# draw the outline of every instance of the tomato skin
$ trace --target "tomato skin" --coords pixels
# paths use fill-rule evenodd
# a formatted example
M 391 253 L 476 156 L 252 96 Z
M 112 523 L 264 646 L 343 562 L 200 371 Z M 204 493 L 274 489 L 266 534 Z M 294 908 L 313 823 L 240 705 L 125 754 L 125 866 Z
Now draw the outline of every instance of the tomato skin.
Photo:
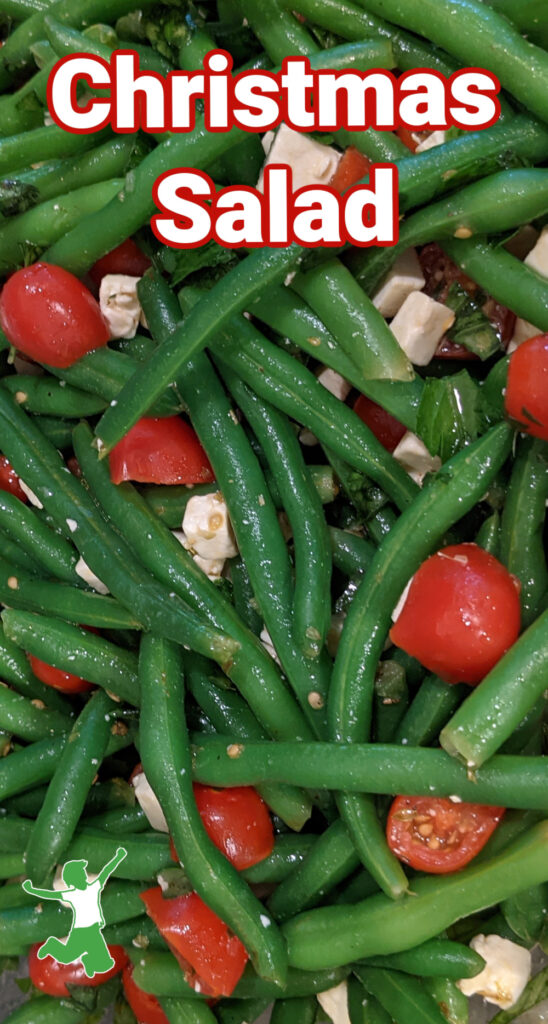
M 408 429 L 379 405 L 364 395 L 360 395 L 353 406 L 354 410 L 360 418 L 369 428 L 385 448 L 392 453 Z
M 140 894 L 147 912 L 179 961 L 188 983 L 206 995 L 214 997 L 230 996 L 241 977 L 248 959 L 248 953 L 238 937 L 230 933 L 227 926 L 204 902 L 195 892 L 170 899 L 164 899 L 159 885 Z
M 129 480 L 145 483 L 164 484 L 193 484 L 213 482 L 215 478 L 209 461 L 192 427 L 178 416 L 161 419 L 146 417 L 139 420 L 113 449 L 110 455 L 110 471 L 112 481 L 116 484 Z
M 61 267 L 43 263 L 35 263 L 14 273 L 7 281 L 0 296 L 0 324 L 12 345 L 30 358 L 61 368 L 70 366 L 87 353 L 106 344 L 110 336 L 108 327 L 101 313 L 99 305 L 91 293 L 79 279 Z
M 123 947 L 114 945 L 108 947 L 115 964 L 109 971 L 90 978 L 86 975 L 83 965 L 80 961 L 66 965 L 60 964 L 49 955 L 41 960 L 37 957 L 38 951 L 44 943 L 40 942 L 31 946 L 28 955 L 29 973 L 30 979 L 34 986 L 46 994 L 57 997 L 70 997 L 70 992 L 66 984 L 90 987 L 98 987 L 120 973 L 128 962 L 128 957 Z
M 446 798 L 398 796 L 391 806 L 387 821 L 386 832 L 389 847 L 398 858 L 415 869 L 434 874 L 443 874 L 458 871 L 470 862 L 486 844 L 504 815 L 506 808 L 461 802 L 453 802 Z
M 28 497 L 22 489 L 20 485 L 20 479 L 11 465 L 8 459 L 4 456 L 0 456 L 0 490 L 8 492 L 20 499 L 23 503 L 28 503 Z
M 122 274 L 137 277 L 141 277 L 151 265 L 149 258 L 143 253 L 132 239 L 129 238 L 99 259 L 90 269 L 89 274 L 94 283 L 98 286 L 105 275 L 110 274 Z
M 449 683 L 465 682 L 473 685 L 481 681 L 518 637 L 520 626 L 519 583 L 496 558 L 474 544 L 467 543 L 444 548 L 425 561 L 414 576 L 402 611 L 389 633 L 392 642 L 419 660 L 427 668 Z
M 411 131 L 405 127 L 401 126 L 396 129 L 396 135 L 405 146 L 413 153 L 415 153 L 419 143 L 414 139 Z
M 274 846 L 274 832 L 272 822 L 266 805 L 254 788 L 249 786 L 236 787 L 228 789 L 219 789 L 195 783 L 193 789 L 197 807 L 206 831 L 212 841 L 237 870 L 243 870 L 260 862 L 270 855 Z M 174 860 L 179 861 L 172 842 L 172 854 Z
M 519 425 L 519 429 L 532 436 L 548 441 L 548 334 L 542 334 L 525 341 L 512 354 L 510 358 L 505 399 L 505 408 L 508 417 Z
M 330 187 L 342 194 L 367 175 L 368 175 L 371 167 L 371 162 L 359 150 L 351 146 L 346 149 L 330 182 Z
M 49 665 L 41 660 L 28 653 L 28 659 L 34 675 L 45 684 L 63 693 L 82 693 L 90 691 L 94 688 L 92 684 L 78 676 L 71 673 L 68 673 Z
M 123 969 L 122 980 L 125 997 L 139 1024 L 170 1024 L 155 996 L 145 992 L 137 986 L 133 978 L 133 966 L 129 964 Z

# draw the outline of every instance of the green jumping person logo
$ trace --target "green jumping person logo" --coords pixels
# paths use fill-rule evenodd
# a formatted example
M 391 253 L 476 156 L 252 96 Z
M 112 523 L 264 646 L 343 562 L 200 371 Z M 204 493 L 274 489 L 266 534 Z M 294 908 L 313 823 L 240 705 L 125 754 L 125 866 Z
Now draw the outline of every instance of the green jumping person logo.
M 86 975 L 91 979 L 96 974 L 106 973 L 115 965 L 102 933 L 105 923 L 101 906 L 101 893 L 109 877 L 127 855 L 127 851 L 119 847 L 115 855 L 105 866 L 94 881 L 89 881 L 86 869 L 88 861 L 82 860 L 73 860 L 66 863 L 62 870 L 62 878 L 67 888 L 59 890 L 36 889 L 28 879 L 22 883 L 24 890 L 40 899 L 64 901 L 69 904 L 73 912 L 73 921 L 68 937 L 63 941 L 53 936 L 49 937 L 38 951 L 38 958 L 42 959 L 49 955 L 59 963 L 67 965 L 81 959 Z

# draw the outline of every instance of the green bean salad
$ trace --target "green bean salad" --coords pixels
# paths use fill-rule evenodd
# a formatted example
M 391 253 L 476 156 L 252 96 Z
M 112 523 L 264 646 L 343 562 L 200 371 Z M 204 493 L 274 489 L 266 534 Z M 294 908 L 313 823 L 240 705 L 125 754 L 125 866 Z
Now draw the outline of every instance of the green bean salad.
M 548 894 L 548 573 L 545 548 L 548 468 L 548 7 L 537 0 L 173 0 L 0 0 L 0 960 L 7 972 L 25 957 L 24 997 L 5 1024 L 98 1024 L 107 1012 L 117 1024 L 253 1024 L 268 1008 L 273 1024 L 466 1024 L 481 998 L 486 1019 L 508 1024 L 548 999 Z M 51 119 L 51 72 L 76 54 L 108 63 L 116 51 L 136 53 L 140 69 L 158 77 L 204 68 L 212 50 L 229 54 L 236 71 L 276 72 L 288 57 L 306 57 L 314 70 L 381 69 L 394 80 L 419 67 L 449 81 L 464 68 L 485 69 L 500 85 L 498 115 L 487 128 L 298 131 L 284 122 L 268 133 L 209 130 L 203 103 L 189 131 L 66 130 Z M 394 245 L 224 247 L 217 238 L 195 248 L 164 245 L 153 226 L 155 181 L 176 168 L 195 168 L 216 185 L 260 191 L 266 170 L 289 166 L 295 188 L 326 185 L 335 197 L 372 181 L 377 163 L 397 168 L 400 236 Z M 75 107 L 91 110 L 100 91 L 90 77 L 72 90 Z

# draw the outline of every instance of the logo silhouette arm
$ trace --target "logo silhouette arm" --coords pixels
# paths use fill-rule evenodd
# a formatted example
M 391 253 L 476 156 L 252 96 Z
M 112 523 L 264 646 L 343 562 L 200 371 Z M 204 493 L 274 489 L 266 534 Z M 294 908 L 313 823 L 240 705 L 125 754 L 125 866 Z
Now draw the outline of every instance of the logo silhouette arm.
M 42 899 L 57 900 L 62 900 L 66 891 L 48 890 L 35 888 L 30 880 L 25 880 L 22 884 L 23 889 L 30 894 Z
M 118 848 L 114 856 L 104 867 L 98 876 L 102 888 L 110 876 L 116 868 L 127 856 L 127 851 L 122 848 Z

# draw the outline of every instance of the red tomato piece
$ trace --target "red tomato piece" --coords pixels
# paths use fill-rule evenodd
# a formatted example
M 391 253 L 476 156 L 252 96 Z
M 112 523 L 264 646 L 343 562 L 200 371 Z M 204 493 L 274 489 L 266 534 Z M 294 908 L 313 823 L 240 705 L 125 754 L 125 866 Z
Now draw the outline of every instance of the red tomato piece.
M 91 350 L 106 345 L 110 336 L 108 327 L 101 313 L 100 307 L 91 293 L 77 277 L 60 267 L 44 263 L 36 263 L 14 273 L 5 284 L 0 297 L 0 323 L 10 343 L 24 354 L 40 362 L 62 368 L 70 366 Z
M 27 496 L 20 486 L 20 479 L 11 465 L 8 459 L 4 456 L 0 456 L 0 490 L 7 491 L 25 503 L 29 502 Z
M 386 833 L 389 847 L 398 858 L 415 869 L 434 874 L 443 874 L 458 871 L 471 861 L 485 845 L 505 813 L 505 808 L 461 802 L 457 803 L 445 798 L 398 796 L 392 804 L 387 821 Z
M 385 448 L 392 453 L 406 432 L 406 427 L 379 405 L 364 395 L 360 395 L 353 406 L 354 410 L 360 418 L 369 428 Z
M 211 465 L 192 427 L 178 416 L 161 419 L 145 417 L 138 421 L 113 449 L 110 455 L 110 471 L 112 481 L 116 484 L 129 480 L 145 483 L 164 484 L 194 484 L 211 482 L 215 479 Z
M 369 174 L 371 163 L 359 150 L 351 146 L 346 149 L 339 163 L 334 175 L 329 184 L 333 189 L 342 194 L 367 175 Z
M 418 254 L 421 267 L 426 282 L 424 290 L 428 295 L 435 296 L 440 302 L 444 302 L 451 286 L 456 282 L 472 297 L 477 290 L 476 284 L 461 271 L 457 266 L 443 251 L 437 243 L 429 243 L 422 248 Z
M 139 1024 L 169 1024 L 168 1019 L 164 1013 L 156 997 L 143 991 L 136 983 L 133 978 L 133 967 L 130 963 L 124 969 L 122 977 L 124 993 L 125 997 Z
M 514 421 L 522 431 L 544 440 L 548 440 L 548 334 L 542 334 L 527 340 L 514 351 L 510 358 L 505 399 L 505 406 L 508 417 Z
M 65 693 L 80 693 L 87 692 L 93 688 L 94 685 L 74 674 L 66 672 L 49 665 L 41 660 L 30 654 L 29 653 L 28 658 L 33 674 L 45 684 L 55 689 Z
M 405 146 L 413 153 L 415 152 L 418 146 L 418 142 L 413 137 L 413 133 L 407 128 L 402 126 L 396 129 L 396 135 Z
M 109 971 L 96 975 L 92 978 L 87 976 L 83 965 L 80 961 L 66 965 L 61 964 L 48 955 L 43 960 L 39 959 L 37 954 L 43 943 L 32 944 L 28 954 L 29 972 L 31 983 L 42 992 L 55 997 L 70 997 L 70 992 L 66 985 L 98 987 L 120 973 L 128 962 L 128 958 L 123 947 L 114 945 L 108 947 L 115 964 Z
M 425 561 L 414 576 L 402 611 L 390 632 L 392 642 L 420 661 L 428 669 L 450 683 L 463 682 L 474 684 L 479 683 L 517 639 L 520 627 L 519 583 L 496 558 L 475 544 L 465 543 L 444 548 Z
M 122 274 L 137 277 L 141 277 L 151 265 L 151 261 L 139 248 L 133 240 L 129 238 L 114 249 L 99 259 L 90 269 L 89 274 L 95 284 L 99 285 L 103 277 L 108 274 Z
M 445 335 L 441 340 L 435 353 L 435 358 L 440 359 L 464 360 L 471 361 L 477 360 L 480 358 L 462 345 L 452 342 Z
M 198 810 L 207 833 L 212 841 L 237 870 L 243 870 L 263 860 L 270 855 L 274 846 L 274 833 L 271 819 L 266 805 L 254 788 L 249 786 L 220 789 L 194 783 L 193 789 Z
M 232 934 L 225 923 L 213 912 L 195 892 L 170 899 L 164 899 L 159 885 L 140 894 L 148 913 L 181 965 L 187 982 L 198 991 L 212 997 L 231 996 L 244 970 L 248 957 L 247 951 L 237 936 Z

